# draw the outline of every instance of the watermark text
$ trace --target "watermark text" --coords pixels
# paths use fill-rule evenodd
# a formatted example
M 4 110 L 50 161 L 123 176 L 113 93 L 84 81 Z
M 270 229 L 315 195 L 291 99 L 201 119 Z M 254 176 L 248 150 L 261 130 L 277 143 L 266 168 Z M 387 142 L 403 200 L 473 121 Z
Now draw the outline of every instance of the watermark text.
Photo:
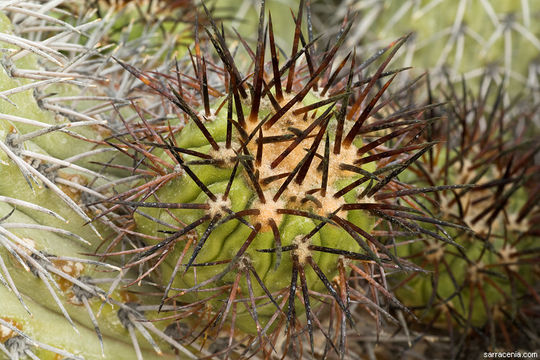
M 483 357 L 486 358 L 505 358 L 509 359 L 513 358 L 526 359 L 537 359 L 538 357 L 538 353 L 536 352 L 521 352 L 517 351 L 509 352 L 501 351 L 499 352 L 484 352 Z

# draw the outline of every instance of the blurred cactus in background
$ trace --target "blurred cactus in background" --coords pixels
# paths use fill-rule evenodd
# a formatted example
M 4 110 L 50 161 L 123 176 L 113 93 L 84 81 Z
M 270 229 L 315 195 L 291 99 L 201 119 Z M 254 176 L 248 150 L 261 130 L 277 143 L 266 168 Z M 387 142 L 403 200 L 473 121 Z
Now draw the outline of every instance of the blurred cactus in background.
M 432 75 L 446 71 L 453 81 L 459 81 L 462 76 L 468 81 L 486 76 L 499 85 L 503 80 L 519 91 L 524 85 L 538 92 L 540 84 L 540 24 L 536 20 L 540 14 L 540 4 L 535 1 L 525 0 L 521 1 L 501 0 L 492 1 L 476 0 L 418 0 L 392 1 L 352 0 L 339 3 L 342 17 L 346 11 L 356 11 L 363 21 L 351 37 L 351 44 L 363 43 L 362 50 L 371 51 L 397 35 L 412 32 L 411 38 L 401 56 L 401 65 L 406 66 L 413 66 L 420 69 L 429 69 Z

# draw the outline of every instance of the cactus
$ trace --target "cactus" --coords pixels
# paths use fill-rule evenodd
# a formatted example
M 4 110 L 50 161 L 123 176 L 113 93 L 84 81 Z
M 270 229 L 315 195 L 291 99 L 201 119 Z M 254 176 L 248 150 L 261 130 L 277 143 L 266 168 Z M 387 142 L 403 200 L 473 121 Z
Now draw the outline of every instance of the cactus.
M 3 4 L 2 8 L 10 17 L 0 13 L 0 38 L 2 42 L 0 120 L 0 281 L 2 285 L 2 307 L 0 311 L 1 350 L 9 359 L 35 358 L 50 359 L 59 357 L 82 359 L 152 357 L 153 351 L 162 352 L 154 337 L 193 359 L 195 355 L 149 322 L 139 323 L 145 316 L 142 306 L 151 307 L 152 297 L 148 295 L 141 298 L 124 289 L 122 283 L 129 283 L 130 273 L 122 270 L 121 262 L 103 263 L 91 255 L 105 239 L 121 231 L 107 216 L 93 222 L 91 218 L 104 209 L 97 201 L 121 190 L 127 174 L 121 167 L 129 160 L 107 145 L 106 139 L 114 130 L 114 121 L 107 121 L 111 109 L 124 107 L 130 101 L 122 97 L 108 96 L 108 64 L 113 64 L 107 53 L 109 45 L 98 45 L 111 23 L 92 20 L 82 7 L 69 9 L 82 11 L 79 20 L 63 16 L 62 10 L 45 4 Z M 24 38 L 17 32 L 29 29 L 33 39 Z M 115 166 L 103 168 L 102 163 Z M 152 289 L 145 284 L 146 293 Z M 42 21 L 52 26 L 43 26 Z
M 427 124 L 434 120 L 420 121 L 417 115 L 428 108 L 412 104 L 404 109 L 397 105 L 403 94 L 418 84 L 413 82 L 389 95 L 387 89 L 402 69 L 387 70 L 388 64 L 407 38 L 399 38 L 361 64 L 352 52 L 337 60 L 336 55 L 352 25 L 345 24 L 334 43 L 319 55 L 319 47 L 305 41 L 301 28 L 303 6 L 301 2 L 296 22 L 290 61 L 280 65 L 275 46 L 271 16 L 266 20 L 264 5 L 260 9 L 257 45 L 251 50 L 243 38 L 237 38 L 252 61 L 253 75 L 245 79 L 233 54 L 242 50 L 229 49 L 224 34 L 212 20 L 205 30 L 219 58 L 212 57 L 209 46 L 196 38 L 193 56 L 185 62 L 179 61 L 172 75 L 145 71 L 119 61 L 131 73 L 183 116 L 162 125 L 139 107 L 140 123 L 127 123 L 126 135 L 119 139 L 119 148 L 138 162 L 133 171 L 144 173 L 146 180 L 134 184 L 132 189 L 103 201 L 134 216 L 131 225 L 148 245 L 123 252 L 134 255 L 127 265 L 134 267 L 146 263 L 138 279 L 156 276 L 164 287 L 162 306 L 178 302 L 204 307 L 206 323 L 182 320 L 192 326 L 200 325 L 199 334 L 219 334 L 230 327 L 223 355 L 242 345 L 270 356 L 279 335 L 286 334 L 284 354 L 301 356 L 303 328 L 311 353 L 323 351 L 314 344 L 315 332 L 326 334 L 326 327 L 318 317 L 324 304 L 330 300 L 338 313 L 339 330 L 327 338 L 327 344 L 340 356 L 344 356 L 346 323 L 355 324 L 350 303 L 369 301 L 368 310 L 398 322 L 380 306 L 377 293 L 407 312 L 376 276 L 385 269 L 406 271 L 418 268 L 396 257 L 386 240 L 400 238 L 400 234 L 389 231 L 384 243 L 371 234 L 376 227 L 391 222 L 406 232 L 425 234 L 458 247 L 451 239 L 426 229 L 417 222 L 431 222 L 429 216 L 421 210 L 398 204 L 392 191 L 385 201 L 375 201 L 375 197 L 386 189 L 397 191 L 406 187 L 396 178 L 434 144 L 415 141 Z M 350 288 L 350 273 L 365 279 L 371 290 L 371 296 Z M 267 43 L 271 55 L 268 68 L 264 66 Z M 373 62 L 375 68 L 372 74 L 365 71 Z M 186 62 L 194 67 L 188 74 Z M 305 63 L 297 59 L 303 52 Z M 328 66 L 336 59 L 336 69 Z M 358 72 L 361 80 L 352 82 Z
M 538 141 L 530 135 L 534 110 L 514 103 L 514 110 L 502 104 L 502 86 L 488 86 L 488 91 L 477 95 L 464 84 L 458 86 L 450 83 L 445 87 L 446 100 L 454 100 L 442 115 L 446 120 L 433 127 L 431 137 L 445 140 L 410 169 L 415 172 L 415 186 L 451 183 L 466 187 L 438 193 L 426 204 L 443 219 L 469 227 L 471 231 L 451 231 L 451 237 L 465 248 L 458 252 L 437 241 L 425 240 L 400 249 L 401 256 L 408 256 L 420 266 L 433 272 L 431 276 L 411 276 L 403 280 L 397 292 L 398 299 L 422 313 L 431 326 L 447 328 L 459 335 L 452 351 L 455 356 L 468 350 L 471 335 L 485 334 L 485 339 L 478 337 L 477 344 L 487 347 L 521 350 L 529 346 L 526 341 L 516 346 L 510 340 L 515 333 L 530 326 L 525 322 L 517 323 L 526 309 L 524 298 L 530 297 L 536 301 L 540 299 L 534 285 L 538 283 L 538 253 L 533 246 L 538 232 L 538 226 L 533 220 L 538 214 L 538 187 L 534 185 L 538 167 L 534 162 L 534 157 L 540 149 Z M 474 328 L 477 334 L 470 334 Z M 497 92 L 493 96 L 488 92 Z
M 473 80 L 486 75 L 498 84 L 504 80 L 511 85 L 514 95 L 525 86 L 538 91 L 539 82 L 540 26 L 534 19 L 538 17 L 540 9 L 538 1 L 522 1 L 500 0 L 495 1 L 467 0 L 453 1 L 449 0 L 437 1 L 408 0 L 399 2 L 382 0 L 380 1 L 344 1 L 341 5 L 341 13 L 350 8 L 359 12 L 364 22 L 351 37 L 351 43 L 365 42 L 364 48 L 368 51 L 398 34 L 413 32 L 411 38 L 401 55 L 402 65 L 431 70 L 432 75 L 441 74 L 442 68 L 448 73 L 453 81 L 459 81 L 463 75 L 472 86 Z M 443 77 L 433 77 L 434 83 L 438 83 Z

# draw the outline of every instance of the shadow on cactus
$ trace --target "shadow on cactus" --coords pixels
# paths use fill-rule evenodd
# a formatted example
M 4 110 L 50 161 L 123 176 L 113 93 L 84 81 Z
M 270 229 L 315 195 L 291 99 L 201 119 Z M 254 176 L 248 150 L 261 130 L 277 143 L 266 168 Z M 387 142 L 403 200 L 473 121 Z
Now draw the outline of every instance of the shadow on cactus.
M 179 116 L 175 119 L 152 117 L 152 113 L 134 104 L 140 116 L 139 123 L 126 122 L 125 135 L 115 137 L 113 146 L 133 159 L 132 172 L 146 177 L 129 190 L 103 201 L 112 205 L 106 213 L 124 211 L 133 216 L 126 233 L 138 235 L 147 245 L 101 256 L 131 255 L 127 266 L 140 269 L 138 281 L 150 276 L 160 282 L 164 291 L 161 306 L 178 304 L 171 316 L 189 324 L 195 338 L 229 333 L 220 354 L 228 354 L 240 344 L 246 353 L 261 351 L 268 357 L 275 352 L 298 357 L 303 353 L 302 344 L 308 343 L 311 353 L 345 355 L 347 324 L 356 327 L 350 304 L 361 303 L 378 319 L 381 315 L 398 323 L 383 307 L 381 298 L 408 311 L 386 288 L 385 272 L 419 270 L 416 266 L 397 257 L 393 242 L 412 235 L 431 237 L 454 247 L 459 247 L 440 227 L 445 226 L 464 227 L 433 219 L 415 200 L 414 196 L 440 188 L 413 190 L 396 178 L 436 143 L 420 141 L 422 132 L 436 119 L 422 120 L 422 113 L 436 106 L 401 105 L 404 94 L 418 86 L 420 79 L 390 92 L 390 84 L 403 69 L 387 70 L 388 64 L 407 38 L 403 36 L 367 59 L 360 60 L 354 51 L 342 55 L 340 49 L 353 23 L 345 23 L 335 40 L 323 48 L 311 32 L 302 34 L 303 2 L 297 14 L 290 58 L 281 63 L 274 41 L 271 15 L 266 19 L 264 2 L 260 12 L 256 46 L 253 50 L 241 36 L 236 34 L 236 49 L 227 44 L 225 32 L 212 20 L 204 29 L 210 41 L 200 42 L 198 34 L 189 58 L 177 62 L 170 74 L 140 70 L 119 60 L 123 67 L 163 98 L 163 105 Z M 350 287 L 350 274 L 368 284 L 370 295 Z M 324 313 L 330 306 L 338 311 L 337 319 L 328 320 Z M 372 234 L 376 228 L 385 233 L 384 242 Z M 435 229 L 429 229 L 421 223 L 435 224 Z

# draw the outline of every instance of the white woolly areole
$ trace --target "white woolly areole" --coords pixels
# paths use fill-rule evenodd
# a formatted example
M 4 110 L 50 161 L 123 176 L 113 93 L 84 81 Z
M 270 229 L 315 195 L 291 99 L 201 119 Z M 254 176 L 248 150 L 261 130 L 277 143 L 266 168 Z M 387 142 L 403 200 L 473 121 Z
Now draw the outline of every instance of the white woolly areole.
M 468 269 L 467 272 L 470 281 L 474 283 L 479 283 L 482 279 L 482 273 L 479 271 L 484 268 L 484 264 L 480 261 L 479 263 L 471 265 Z
M 352 260 L 342 255 L 339 256 L 339 261 L 342 262 L 342 263 L 344 267 L 348 267 L 349 265 L 352 261 Z
M 218 215 L 222 216 L 223 217 L 226 213 L 225 209 L 230 209 L 231 205 L 230 197 L 225 200 L 222 195 L 218 195 L 215 201 L 214 201 L 210 199 L 207 203 L 209 206 L 208 212 L 211 216 L 212 218 Z
M 501 257 L 501 262 L 504 263 L 514 263 L 516 262 L 513 256 L 518 253 L 516 248 L 508 244 L 498 251 Z M 513 271 L 518 271 L 519 267 L 518 264 L 513 264 L 508 267 Z
M 266 201 L 263 205 L 258 198 L 252 207 L 259 210 L 259 215 L 257 215 L 257 222 L 261 223 L 263 228 L 261 229 L 264 231 L 268 230 L 270 221 L 272 218 L 278 225 L 282 220 L 283 215 L 278 213 L 276 210 L 286 208 L 286 202 L 280 198 L 276 201 L 273 200 L 273 193 L 269 191 L 264 191 L 263 193 Z
M 294 250 L 294 254 L 298 257 L 298 262 L 302 265 L 306 264 L 307 258 L 311 256 L 311 251 L 308 247 L 312 244 L 310 239 L 304 239 L 304 235 L 299 235 L 294 238 L 293 243 L 298 248 Z
M 244 254 L 240 259 L 237 264 L 239 272 L 240 271 L 244 271 L 250 268 L 250 266 L 253 262 L 253 261 L 249 255 L 250 254 Z M 233 253 L 232 256 L 236 255 L 236 253 Z
M 338 191 L 333 189 L 329 188 L 324 197 L 319 193 L 314 194 L 314 197 L 318 200 L 323 204 L 324 204 L 322 208 L 317 209 L 317 213 L 322 216 L 325 216 L 333 212 L 341 207 L 346 204 L 346 202 L 343 196 L 338 197 L 334 197 L 334 194 Z M 336 215 L 341 216 L 347 216 L 347 211 L 339 210 Z
M 527 232 L 532 225 L 529 219 L 524 219 L 520 222 L 517 221 L 520 214 L 512 212 L 508 212 L 507 216 L 508 222 L 506 228 L 511 231 L 522 232 Z
M 211 108 L 210 113 L 211 111 L 210 115 L 206 115 L 205 112 L 206 111 L 200 111 L 197 115 L 199 118 L 206 122 L 211 122 L 215 121 L 216 117 L 216 116 L 213 110 Z
M 226 148 L 224 144 L 220 144 L 218 151 L 212 148 L 209 153 L 209 154 L 212 158 L 216 160 L 221 161 L 227 166 L 233 166 L 235 162 L 233 159 L 235 159 L 237 155 L 233 148 Z

